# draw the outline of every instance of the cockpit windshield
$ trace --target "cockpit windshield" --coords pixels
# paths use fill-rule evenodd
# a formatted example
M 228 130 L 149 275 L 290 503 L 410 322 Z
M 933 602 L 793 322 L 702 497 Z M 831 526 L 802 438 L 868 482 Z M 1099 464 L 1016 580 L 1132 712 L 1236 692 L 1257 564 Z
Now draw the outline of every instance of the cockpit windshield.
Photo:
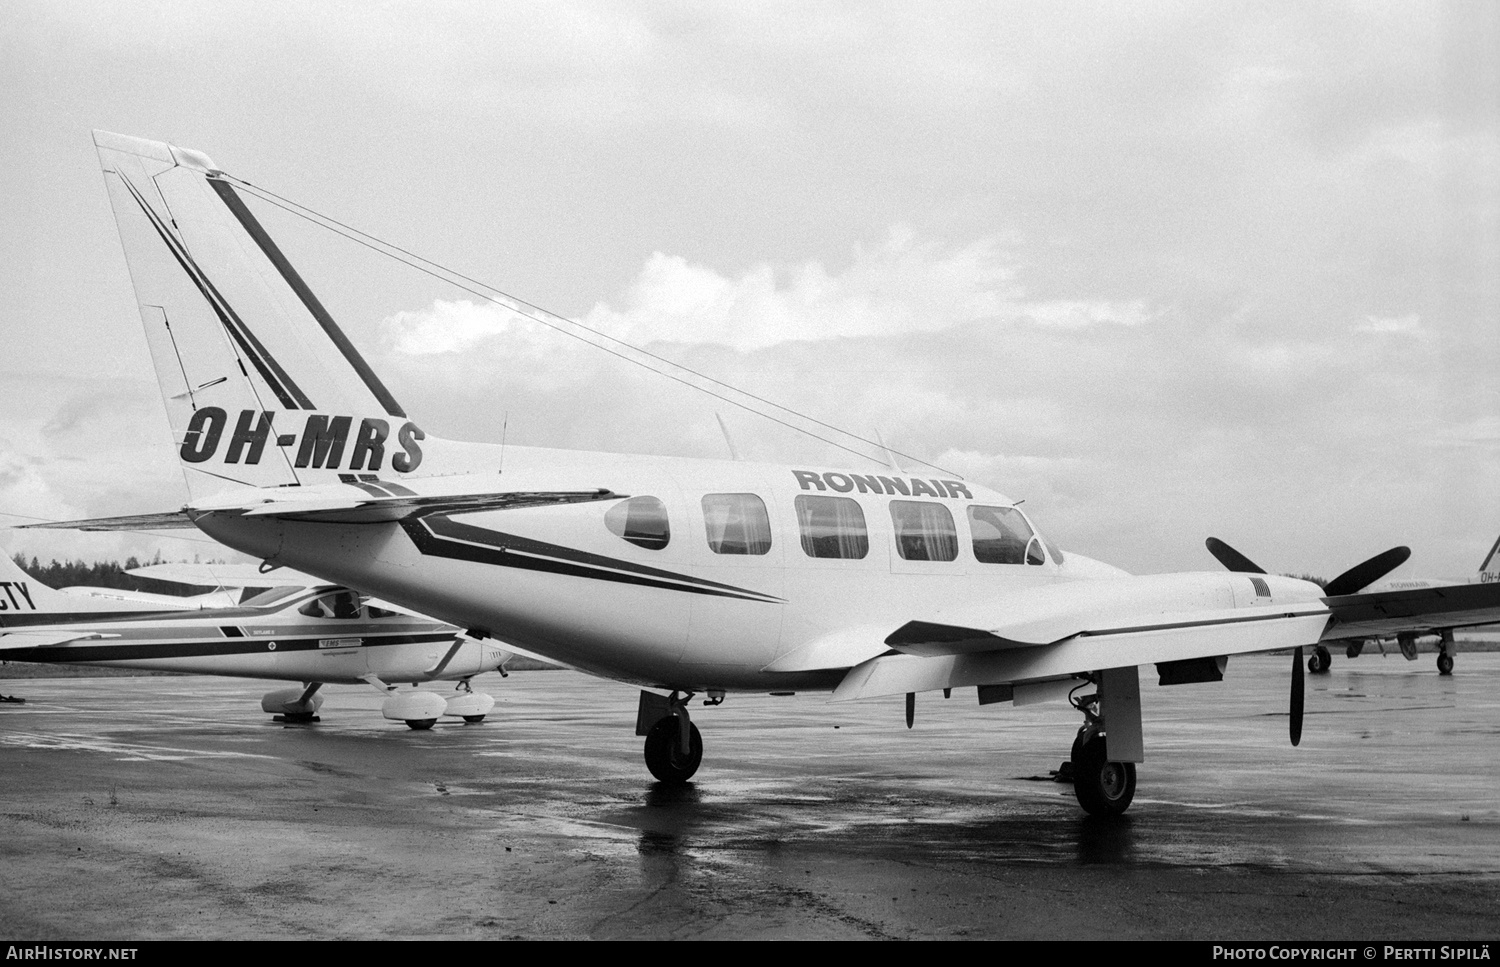
M 969 505 L 968 514 L 973 541 L 973 551 L 978 562 L 992 564 L 1041 565 L 1046 563 L 1046 556 L 1040 536 L 1035 533 L 1023 515 L 1013 507 L 1000 507 Z

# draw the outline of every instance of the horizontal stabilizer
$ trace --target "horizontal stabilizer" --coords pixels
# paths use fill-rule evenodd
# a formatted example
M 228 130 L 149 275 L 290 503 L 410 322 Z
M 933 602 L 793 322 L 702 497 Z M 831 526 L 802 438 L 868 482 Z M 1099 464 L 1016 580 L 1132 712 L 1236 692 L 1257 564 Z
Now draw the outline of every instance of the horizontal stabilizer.
M 87 531 L 145 531 L 171 529 L 192 529 L 195 525 L 185 511 L 178 511 L 139 515 L 41 523 L 22 525 L 16 529 L 57 529 Z
M 226 506 L 199 504 L 194 511 L 224 511 L 241 510 L 246 517 L 270 517 L 308 522 L 356 524 L 385 523 L 441 515 L 452 515 L 618 499 L 623 496 L 602 488 L 588 491 L 537 491 L 425 496 L 367 496 L 361 497 L 333 496 L 283 497 L 280 492 L 272 499 L 261 498 L 252 503 Z

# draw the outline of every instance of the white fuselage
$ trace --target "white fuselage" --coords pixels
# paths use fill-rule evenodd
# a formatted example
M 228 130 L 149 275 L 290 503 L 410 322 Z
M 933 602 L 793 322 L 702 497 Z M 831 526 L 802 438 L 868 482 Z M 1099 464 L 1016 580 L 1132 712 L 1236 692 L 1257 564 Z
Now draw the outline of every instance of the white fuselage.
M 308 523 L 228 512 L 197 516 L 199 527 L 231 547 L 351 586 L 574 666 L 620 680 L 669 688 L 764 690 L 832 687 L 838 676 L 826 668 L 797 675 L 762 670 L 774 660 L 824 636 L 862 630 L 876 642 L 909 620 L 1051 583 L 1123 575 L 1123 571 L 1042 547 L 1041 538 L 1005 552 L 1018 563 L 985 563 L 976 552 L 975 537 L 994 537 L 970 519 L 970 507 L 999 509 L 1012 521 L 1022 519 L 1009 498 L 941 473 L 834 471 L 826 468 L 635 456 L 508 447 L 503 470 L 400 479 L 400 486 L 421 496 L 490 491 L 608 491 L 626 498 L 654 498 L 665 513 L 667 535 L 636 539 L 609 516 L 627 500 L 613 499 L 383 524 Z M 863 516 L 865 548 L 842 547 L 850 556 L 813 557 L 801 498 L 847 498 Z M 908 513 L 945 515 L 952 521 L 952 560 L 912 560 L 899 546 L 893 501 Z M 739 506 L 748 495 L 762 503 L 768 530 L 752 553 L 724 537 L 723 504 Z M 432 465 L 499 464 L 496 448 L 428 441 Z M 824 534 L 821 547 L 829 551 L 840 538 Z

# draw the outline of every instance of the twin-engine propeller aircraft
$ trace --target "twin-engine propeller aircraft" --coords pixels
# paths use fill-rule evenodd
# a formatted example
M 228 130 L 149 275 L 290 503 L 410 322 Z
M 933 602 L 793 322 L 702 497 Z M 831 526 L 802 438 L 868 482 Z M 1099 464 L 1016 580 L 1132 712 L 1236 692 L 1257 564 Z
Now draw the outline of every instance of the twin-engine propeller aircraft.
M 698 768 L 704 746 L 688 705 L 697 694 L 718 705 L 728 692 L 832 691 L 835 700 L 904 694 L 910 721 L 915 692 L 974 687 L 981 703 L 1068 697 L 1085 718 L 1072 750 L 1076 798 L 1092 814 L 1119 814 L 1131 803 L 1143 747 L 1138 667 L 1155 664 L 1161 684 L 1219 681 L 1229 655 L 1295 648 L 1291 728 L 1294 745 L 1301 729 L 1301 648 L 1322 641 L 1452 623 L 1500 620 L 1500 587 L 1434 588 L 1372 595 L 1356 593 L 1394 567 L 1389 552 L 1351 570 L 1325 592 L 1311 582 L 1269 575 L 1234 553 L 1230 572 L 1134 575 L 1052 546 L 1009 497 L 955 476 L 575 452 L 514 446 L 500 447 L 439 440 L 418 427 L 356 351 L 241 197 L 257 190 L 220 170 L 200 152 L 98 132 L 95 137 L 191 500 L 180 512 L 70 525 L 104 528 L 194 525 L 231 547 L 392 601 L 584 670 L 668 693 L 642 692 L 637 725 L 649 770 L 662 782 L 685 782 Z
M 1426 578 L 1394 578 L 1380 581 L 1370 586 L 1369 591 L 1391 591 L 1414 590 L 1470 584 L 1500 584 L 1500 538 L 1497 538 L 1474 575 L 1465 580 L 1449 580 Z M 1435 623 L 1425 628 L 1399 631 L 1395 636 L 1397 646 L 1403 657 L 1414 662 L 1418 656 L 1418 639 L 1424 635 L 1437 636 L 1436 666 L 1440 675 L 1452 675 L 1456 650 L 1454 631 L 1469 626 L 1444 623 Z M 1357 657 L 1372 643 L 1384 654 L 1386 645 L 1381 637 L 1370 638 L 1356 638 L 1346 641 L 1346 656 L 1351 659 Z M 1331 654 L 1321 644 L 1309 660 L 1309 670 L 1315 672 L 1327 671 L 1331 662 Z
M 143 610 L 138 602 L 109 609 L 106 599 L 63 594 L 31 578 L 8 557 L 0 556 L 0 660 L 175 671 L 209 675 L 297 681 L 300 687 L 271 691 L 262 698 L 262 710 L 292 722 L 315 721 L 324 697 L 318 692 L 326 684 L 369 684 L 387 694 L 382 715 L 417 729 L 430 728 L 442 715 L 458 716 L 469 722 L 480 722 L 494 705 L 493 697 L 473 690 L 468 681 L 476 674 L 499 669 L 510 654 L 489 644 L 467 638 L 450 625 L 377 606 L 348 588 L 292 585 L 273 588 L 237 607 L 185 610 Z M 414 688 L 418 682 L 458 681 L 457 691 L 450 697 Z M 387 683 L 412 683 L 410 690 Z

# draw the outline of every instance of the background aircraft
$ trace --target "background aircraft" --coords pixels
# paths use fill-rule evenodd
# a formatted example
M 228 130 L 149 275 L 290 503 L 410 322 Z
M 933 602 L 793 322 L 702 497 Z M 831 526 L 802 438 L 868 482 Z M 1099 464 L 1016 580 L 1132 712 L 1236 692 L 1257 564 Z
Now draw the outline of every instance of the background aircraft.
M 450 625 L 380 607 L 347 587 L 286 585 L 263 593 L 237 607 L 163 611 L 135 602 L 63 594 L 34 580 L 7 557 L 0 561 L 0 591 L 6 594 L 0 614 L 0 660 L 161 670 L 212 675 L 297 681 L 301 687 L 268 692 L 262 699 L 262 709 L 287 721 L 314 721 L 324 699 L 319 690 L 326 684 L 365 684 L 385 692 L 384 717 L 427 729 L 443 714 L 480 722 L 494 705 L 493 698 L 469 687 L 472 676 L 501 668 L 510 655 L 499 648 L 467 638 Z M 415 688 L 418 682 L 456 681 L 459 689 L 449 697 Z
M 1500 550 L 1499 537 L 1481 563 L 1476 574 L 1464 580 L 1450 580 L 1423 578 L 1398 578 L 1381 581 L 1370 586 L 1369 591 L 1389 591 L 1416 590 L 1472 584 L 1500 584 L 1500 562 L 1496 559 Z M 1456 650 L 1453 631 L 1463 627 L 1483 627 L 1468 625 L 1435 625 L 1428 628 L 1401 632 L 1394 637 L 1400 652 L 1409 661 L 1416 660 L 1418 653 L 1418 639 L 1424 635 L 1437 635 L 1436 667 L 1441 675 L 1452 674 Z M 1385 654 L 1384 638 L 1361 639 L 1349 639 L 1346 643 L 1346 656 L 1351 659 L 1359 656 L 1367 646 L 1372 644 Z M 1326 672 L 1332 659 L 1326 647 L 1319 646 L 1309 660 L 1309 671 Z
M 362 358 L 244 202 L 254 187 L 223 172 L 201 153 L 98 132 L 95 136 L 191 501 L 181 512 L 63 525 L 105 529 L 193 525 L 242 552 L 372 593 L 597 674 L 669 692 L 642 691 L 636 726 L 650 771 L 663 782 L 686 782 L 700 766 L 703 742 L 688 707 L 699 693 L 715 706 L 731 691 L 833 690 L 835 700 L 904 694 L 910 724 L 917 692 L 975 686 L 981 704 L 1068 698 L 1085 718 L 1072 751 L 1075 793 L 1086 811 L 1113 816 L 1130 806 L 1143 753 L 1139 665 L 1156 665 L 1160 685 L 1220 681 L 1229 655 L 1295 648 L 1289 718 L 1292 744 L 1301 740 L 1303 645 L 1433 626 L 1500 620 L 1500 587 L 1483 586 L 1358 593 L 1404 560 L 1405 548 L 1379 554 L 1322 587 L 1269 574 L 1221 542 L 1209 542 L 1228 572 L 1135 575 L 1054 547 L 1009 497 L 951 475 L 694 460 L 459 443 L 431 437 L 413 421 Z

